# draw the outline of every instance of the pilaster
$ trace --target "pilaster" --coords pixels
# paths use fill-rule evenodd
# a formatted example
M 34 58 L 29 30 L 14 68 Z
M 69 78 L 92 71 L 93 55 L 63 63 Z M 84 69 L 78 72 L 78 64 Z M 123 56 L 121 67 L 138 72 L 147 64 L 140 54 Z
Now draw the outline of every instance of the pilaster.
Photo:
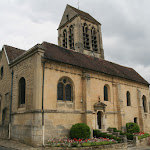
M 138 88 L 137 91 L 137 96 L 138 104 L 138 108 L 139 112 L 138 110 L 139 114 L 139 121 L 140 131 L 144 131 L 144 119 L 143 121 L 144 115 L 143 109 L 142 100 L 141 92 Z
M 117 106 L 116 104 L 118 115 L 118 129 L 122 129 L 121 128 L 123 125 L 123 113 L 122 109 L 123 103 L 122 99 L 121 86 L 119 83 L 117 86 L 117 102 L 116 100 L 117 104 L 116 102 Z
M 41 51 L 35 54 L 34 68 L 35 66 L 34 77 L 34 82 L 33 97 L 33 103 L 34 109 L 41 109 L 42 107 L 42 91 L 43 75 L 43 69 L 42 58 L 41 60 L 43 53 L 44 55 L 44 51 Z
M 84 72 L 83 71 L 82 80 L 82 95 L 83 103 L 83 107 L 82 107 L 84 112 L 83 119 L 84 123 L 85 123 L 91 127 L 92 127 L 93 116 L 92 115 L 91 106 L 90 91 L 90 75 L 88 73 Z

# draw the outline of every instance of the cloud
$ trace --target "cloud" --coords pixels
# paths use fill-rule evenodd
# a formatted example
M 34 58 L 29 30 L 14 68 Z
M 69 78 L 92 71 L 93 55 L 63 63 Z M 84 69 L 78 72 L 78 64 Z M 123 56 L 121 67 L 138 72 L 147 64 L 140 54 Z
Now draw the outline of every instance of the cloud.
M 138 73 L 139 73 L 146 79 L 150 82 L 149 74 L 150 62 L 149 64 L 150 50 L 149 51 L 150 43 L 150 31 L 149 27 L 150 21 L 149 17 L 150 15 L 150 10 L 149 8 L 150 4 L 150 0 L 106 0 L 80 0 L 80 9 L 90 14 L 99 21 L 102 25 L 102 32 L 104 49 L 105 57 L 106 59 L 122 65 L 126 65 L 130 67 L 134 67 Z M 0 42 L 0 47 L 5 44 L 11 45 L 17 47 L 24 49 L 29 49 L 34 45 L 43 41 L 46 41 L 57 44 L 57 29 L 67 3 L 77 8 L 77 0 L 57 0 L 53 1 L 47 0 L 6 0 L 1 2 L 0 7 L 0 18 L 1 22 L 0 35 L 1 35 Z

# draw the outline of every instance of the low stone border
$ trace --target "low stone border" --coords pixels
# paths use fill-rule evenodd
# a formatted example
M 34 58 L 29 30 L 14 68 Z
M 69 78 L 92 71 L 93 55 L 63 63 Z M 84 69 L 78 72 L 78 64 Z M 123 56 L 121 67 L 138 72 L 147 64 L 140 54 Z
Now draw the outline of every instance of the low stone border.
M 72 148 L 68 147 L 45 147 L 46 149 L 59 150 L 93 150 L 97 149 L 98 150 L 98 149 L 109 150 L 117 150 L 115 149 L 126 150 L 127 148 L 127 143 L 118 143 L 120 144 L 116 144 L 104 145 L 98 146 L 84 147 L 70 147 Z
M 134 145 L 138 147 L 142 146 L 146 146 L 146 145 L 150 144 L 150 137 L 145 138 L 138 140 L 138 136 L 134 136 L 133 142 L 134 140 Z

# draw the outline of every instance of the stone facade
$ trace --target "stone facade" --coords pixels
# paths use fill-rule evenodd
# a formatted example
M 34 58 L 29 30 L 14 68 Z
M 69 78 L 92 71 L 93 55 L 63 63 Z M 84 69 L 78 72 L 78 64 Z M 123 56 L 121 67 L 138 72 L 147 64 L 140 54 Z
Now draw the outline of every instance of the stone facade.
M 92 129 L 98 129 L 106 131 L 108 127 L 115 127 L 121 130 L 125 130 L 126 123 L 135 121 L 139 124 L 141 131 L 150 132 L 150 110 L 149 105 L 150 101 L 149 92 L 149 85 L 144 82 L 140 82 L 117 76 L 96 71 L 73 65 L 68 63 L 64 63 L 59 60 L 52 59 L 52 54 L 49 56 L 51 59 L 46 58 L 47 49 L 41 44 L 35 46 L 23 54 L 20 55 L 10 62 L 9 59 L 7 49 L 5 51 L 5 45 L 1 53 L 0 66 L 4 68 L 3 76 L 0 80 L 0 93 L 1 97 L 0 118 L 0 132 L 2 136 L 8 137 L 8 130 L 10 134 L 10 138 L 15 139 L 30 144 L 37 145 L 41 145 L 47 142 L 49 139 L 63 137 L 68 137 L 71 126 L 77 123 L 86 123 Z M 62 19 L 59 30 L 59 35 L 62 34 L 63 30 L 72 24 L 75 24 L 75 32 L 74 36 L 75 45 L 82 41 L 81 33 L 81 25 L 86 21 L 81 17 L 77 16 L 76 18 L 66 23 L 64 17 L 69 10 L 70 16 L 74 17 L 76 13 L 68 6 Z M 71 101 L 62 100 L 58 100 L 58 83 L 63 77 L 71 81 Z M 100 24 L 98 25 L 86 20 L 89 27 L 94 26 L 99 33 L 97 34 L 99 40 L 98 49 L 98 53 L 94 52 L 96 57 L 103 58 L 101 35 Z M 19 100 L 20 88 L 19 82 L 21 78 L 25 78 L 25 103 L 21 105 Z M 76 53 L 81 52 L 79 53 L 87 54 L 86 50 L 75 46 Z M 11 119 L 9 122 L 9 107 L 12 100 Z M 127 92 L 130 92 L 130 105 L 127 104 Z M 104 97 L 105 93 L 103 88 L 107 87 L 107 101 Z M 62 38 L 59 36 L 59 45 L 61 45 Z M 143 94 L 146 99 L 143 106 Z M 6 107 L 6 112 L 5 117 L 3 111 Z M 2 124 L 2 118 L 4 118 L 4 124 Z M 12 84 L 12 96 L 11 93 L 11 82 Z M 7 127 L 10 122 L 10 128 Z M 69 50 L 64 49 L 69 53 Z M 13 54 L 13 48 L 12 50 L 12 56 Z M 54 51 L 56 50 L 56 46 Z
M 41 121 L 42 115 L 41 117 L 42 93 L 42 75 L 42 66 L 41 57 L 43 54 L 43 52 L 39 50 L 35 51 L 37 52 L 30 52 L 32 53 L 25 55 L 26 59 L 22 60 L 11 65 L 11 67 L 14 73 L 13 84 L 13 90 L 12 101 L 13 99 L 12 108 L 12 114 L 11 137 L 14 139 L 27 142 L 28 143 L 37 144 L 35 145 L 41 144 L 42 138 L 42 125 Z M 19 92 L 19 85 L 18 87 L 19 79 L 23 77 L 24 77 L 26 82 L 26 86 L 25 105 L 22 107 L 19 106 L 19 100 L 18 102 Z
M 10 103 L 11 87 L 11 71 L 9 67 L 8 62 L 6 55 L 6 51 L 4 49 L 1 53 L 0 60 L 0 68 L 4 67 L 3 68 L 3 74 L 0 78 L 0 98 L 1 96 L 0 105 L 0 131 L 1 135 L 0 136 L 5 138 L 8 137 L 8 130 L 9 116 L 10 112 L 9 114 Z
M 47 121 L 54 125 L 53 130 L 57 129 L 57 127 L 61 127 L 62 131 L 67 130 L 74 124 L 78 122 L 84 122 L 88 124 L 92 129 L 98 129 L 97 122 L 97 113 L 99 110 L 94 110 L 94 105 L 100 101 L 107 105 L 105 110 L 100 110 L 103 112 L 102 121 L 102 129 L 105 130 L 109 127 L 115 127 L 121 129 L 129 122 L 134 122 L 134 118 L 137 117 L 138 119 L 138 124 L 143 124 L 146 126 L 140 126 L 143 131 L 144 128 L 144 132 L 149 132 L 149 124 L 145 123 L 150 119 L 149 113 L 149 109 L 147 113 L 144 113 L 142 103 L 142 97 L 144 94 L 147 98 L 147 106 L 148 108 L 149 96 L 149 90 L 148 86 L 144 86 L 144 85 L 122 79 L 114 78 L 102 74 L 98 74 L 94 72 L 87 72 L 91 78 L 86 78 L 85 73 L 83 73 L 83 70 L 70 66 L 52 62 L 46 63 L 45 78 L 45 83 L 44 90 L 45 88 L 44 96 L 44 100 L 45 106 L 43 107 L 47 110 L 46 117 Z M 59 102 L 57 99 L 57 82 L 60 78 L 66 76 L 72 79 L 74 86 L 74 97 L 73 102 Z M 110 96 L 109 101 L 104 101 L 104 93 L 103 89 L 106 84 L 110 86 Z M 126 93 L 129 90 L 131 94 L 131 106 L 127 106 Z M 58 135 L 58 137 L 63 133 L 59 132 L 60 134 L 54 132 L 54 136 Z M 140 91 L 141 95 L 142 96 L 138 97 L 138 93 Z M 142 109 L 140 116 L 139 113 L 139 109 Z M 143 116 L 143 120 L 142 120 L 141 115 Z M 147 120 L 145 117 L 147 115 Z

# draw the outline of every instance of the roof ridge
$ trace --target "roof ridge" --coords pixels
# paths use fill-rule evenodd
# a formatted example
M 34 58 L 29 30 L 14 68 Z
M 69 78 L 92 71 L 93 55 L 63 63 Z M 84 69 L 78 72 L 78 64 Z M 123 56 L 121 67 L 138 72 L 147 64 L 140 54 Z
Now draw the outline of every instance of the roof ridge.
M 68 4 L 67 5 L 73 9 L 78 15 L 82 15 L 81 16 L 86 18 L 90 20 L 94 20 L 92 21 L 99 23 L 97 24 L 102 24 L 96 20 L 93 16 L 86 12 L 76 8 Z
M 65 50 L 72 51 L 73 53 L 77 53 L 81 55 L 85 55 L 84 56 L 89 58 L 90 57 L 93 59 L 95 59 L 103 61 L 114 64 L 115 65 L 116 65 L 126 68 L 134 70 L 133 68 L 124 66 L 113 62 L 111 61 L 102 59 L 92 56 L 81 53 L 74 50 L 65 48 L 55 44 L 44 41 L 43 40 L 42 44 L 45 43 L 57 46 L 58 47 L 63 48 Z
M 17 48 L 13 46 L 8 45 L 4 45 L 5 48 L 5 46 L 10 47 L 18 50 L 25 51 L 27 51 L 19 48 Z
M 6 45 L 3 46 L 5 52 L 6 52 L 8 59 L 9 63 L 10 63 L 15 59 L 21 55 L 27 52 L 26 50 L 20 49 L 12 46 Z
M 91 16 L 90 14 L 86 12 L 74 7 L 68 4 L 67 3 L 68 6 L 78 11 L 80 11 L 87 14 Z M 78 13 L 78 12 L 77 11 L 77 13 Z
M 93 57 L 94 56 L 88 56 L 86 55 L 72 50 L 66 49 L 55 44 L 52 44 L 47 42 L 43 42 L 43 47 L 45 47 L 45 49 L 44 58 L 56 61 L 63 63 L 72 65 L 98 72 L 114 76 L 119 77 L 137 82 L 148 85 L 150 84 L 142 77 L 132 68 L 131 68 L 114 63 L 109 61 Z

